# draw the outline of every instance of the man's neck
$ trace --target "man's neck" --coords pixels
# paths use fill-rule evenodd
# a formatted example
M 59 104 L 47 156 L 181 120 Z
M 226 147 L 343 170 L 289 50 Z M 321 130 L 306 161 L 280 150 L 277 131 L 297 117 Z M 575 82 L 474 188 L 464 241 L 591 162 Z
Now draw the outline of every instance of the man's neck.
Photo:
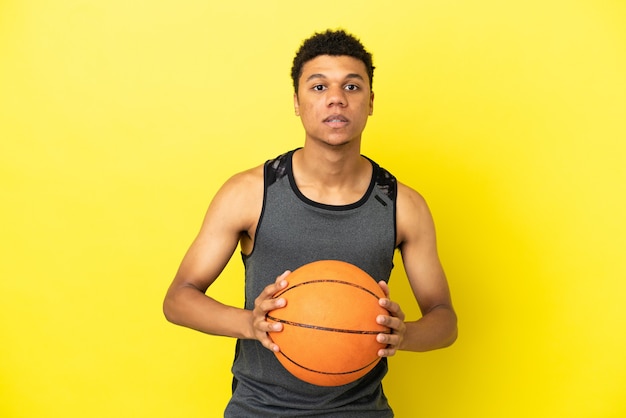
M 311 200 L 321 203 L 336 205 L 343 205 L 357 202 L 363 195 L 371 182 L 372 168 L 371 163 L 360 155 L 360 147 L 349 144 L 345 146 L 309 146 L 305 145 L 303 149 L 297 150 L 293 157 L 293 168 L 297 186 L 302 193 Z

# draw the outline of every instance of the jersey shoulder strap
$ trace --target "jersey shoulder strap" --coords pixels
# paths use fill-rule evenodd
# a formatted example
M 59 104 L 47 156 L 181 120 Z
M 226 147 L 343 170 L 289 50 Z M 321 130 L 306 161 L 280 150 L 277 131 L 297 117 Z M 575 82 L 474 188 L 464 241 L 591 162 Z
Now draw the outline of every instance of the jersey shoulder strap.
M 390 200 L 395 201 L 397 194 L 397 181 L 395 177 L 390 172 L 385 169 L 381 167 L 374 161 L 370 160 L 373 165 L 375 186 L 381 193 L 387 196 Z
M 264 168 L 264 172 L 265 186 L 267 188 L 278 180 L 282 178 L 287 175 L 288 169 L 291 164 L 291 154 L 296 150 L 292 150 L 281 155 L 273 159 L 266 161 Z

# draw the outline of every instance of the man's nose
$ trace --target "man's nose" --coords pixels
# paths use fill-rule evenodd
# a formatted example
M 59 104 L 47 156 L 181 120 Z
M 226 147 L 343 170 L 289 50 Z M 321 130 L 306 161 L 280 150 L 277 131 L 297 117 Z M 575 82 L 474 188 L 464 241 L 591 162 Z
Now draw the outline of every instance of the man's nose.
M 327 104 L 330 108 L 330 106 L 337 106 L 344 107 L 347 103 L 345 92 L 342 88 L 337 87 L 335 88 L 330 88 L 328 92 L 327 99 Z

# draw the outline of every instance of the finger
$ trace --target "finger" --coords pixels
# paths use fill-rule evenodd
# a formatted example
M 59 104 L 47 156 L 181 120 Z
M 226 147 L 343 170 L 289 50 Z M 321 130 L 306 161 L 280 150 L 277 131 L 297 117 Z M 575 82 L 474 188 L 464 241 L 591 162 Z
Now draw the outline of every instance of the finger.
M 279 346 L 275 343 L 273 341 L 271 337 L 271 333 L 278 332 L 282 331 L 283 327 L 282 323 L 270 321 L 261 321 L 256 324 L 256 332 L 258 341 L 266 348 L 274 352 L 280 351 Z
M 284 280 L 291 272 L 290 270 L 287 270 L 284 272 L 276 278 L 276 283 L 278 283 Z
M 276 298 L 276 294 L 281 290 L 285 289 L 288 285 L 288 283 L 285 279 L 291 272 L 288 270 L 283 273 L 277 277 L 275 283 L 267 286 L 263 293 L 267 294 L 269 296 L 259 304 L 264 305 L 262 309 L 264 312 L 268 312 L 274 309 L 281 308 L 286 306 L 286 300 L 283 298 Z
M 278 332 L 282 331 L 283 329 L 283 324 L 279 322 L 270 321 L 267 321 L 259 323 L 259 330 L 260 330 L 265 333 Z
M 387 282 L 381 280 L 381 281 L 378 282 L 379 286 L 380 286 L 384 293 L 386 298 L 389 298 L 390 294 L 390 290 L 388 285 Z
M 386 348 L 378 350 L 378 353 L 377 353 L 379 357 L 390 357 L 396 354 L 397 350 L 395 348 L 389 347 L 387 348 Z
M 265 287 L 263 290 L 255 300 L 255 309 L 261 309 L 264 313 L 277 307 L 281 307 L 285 305 L 285 301 L 280 299 L 274 299 L 275 294 L 286 287 L 288 284 L 284 277 L 290 273 L 287 271 L 276 278 L 275 282 Z M 278 301 L 279 306 L 268 305 L 266 301 Z
M 379 299 L 379 305 L 387 310 L 392 316 L 400 318 L 403 321 L 405 317 L 403 312 L 399 304 L 389 299 L 384 298 L 380 298 L 382 299 Z
M 287 287 L 288 283 L 285 278 L 291 273 L 287 270 L 276 278 L 275 282 L 267 286 L 261 294 L 267 298 L 274 296 L 278 292 L 283 289 Z
M 288 301 L 284 298 L 280 297 L 281 298 L 271 299 L 265 299 L 267 300 L 261 302 L 260 307 L 262 311 L 266 313 L 275 309 L 277 309 L 285 307 Z
M 377 335 L 376 339 L 379 343 L 388 345 L 387 346 L 387 348 L 396 346 L 399 344 L 400 338 L 398 335 L 394 334 L 381 333 Z
M 395 334 L 381 334 L 383 333 L 377 335 L 377 341 L 382 344 L 387 344 L 384 348 L 379 349 L 377 353 L 379 357 L 389 357 L 395 355 L 397 351 L 397 347 L 399 346 L 400 342 L 400 337 Z
M 393 332 L 399 331 L 404 325 L 403 320 L 397 317 L 386 315 L 378 315 L 376 318 L 376 322 L 380 325 L 386 326 L 388 328 Z
M 259 340 L 263 346 L 273 352 L 279 352 L 280 350 L 279 346 L 271 340 L 271 339 L 266 333 L 264 338 L 259 338 Z

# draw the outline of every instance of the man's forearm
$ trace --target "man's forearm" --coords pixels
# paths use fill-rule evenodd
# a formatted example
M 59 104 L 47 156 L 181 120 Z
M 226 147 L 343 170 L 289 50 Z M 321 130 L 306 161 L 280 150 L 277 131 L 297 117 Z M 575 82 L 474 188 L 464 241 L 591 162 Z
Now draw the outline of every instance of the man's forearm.
M 451 345 L 457 339 L 457 318 L 454 310 L 450 307 L 441 305 L 432 309 L 417 321 L 410 322 L 406 322 L 406 331 L 402 342 L 399 348 L 400 350 L 421 352 L 443 348 Z

